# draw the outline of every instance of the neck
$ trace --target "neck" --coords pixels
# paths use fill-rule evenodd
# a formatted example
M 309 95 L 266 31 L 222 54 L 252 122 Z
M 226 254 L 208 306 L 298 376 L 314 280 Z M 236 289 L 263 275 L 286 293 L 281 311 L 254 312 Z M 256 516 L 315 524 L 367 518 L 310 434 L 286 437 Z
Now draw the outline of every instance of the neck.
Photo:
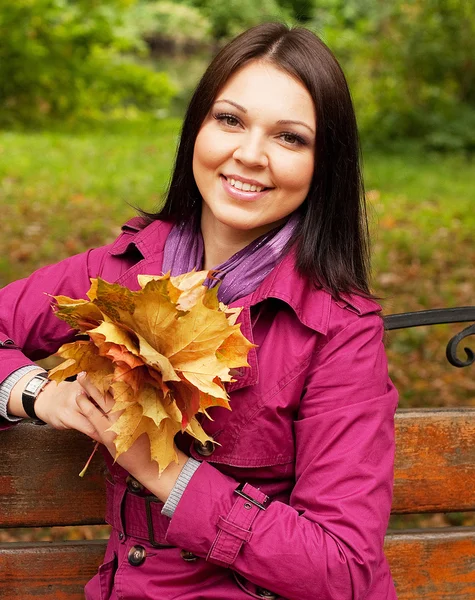
M 204 260 L 203 269 L 209 270 L 223 263 L 236 253 L 269 230 L 269 226 L 265 226 L 261 228 L 249 230 L 245 230 L 235 229 L 219 222 L 215 219 L 208 219 L 204 209 L 201 221 L 201 229 L 204 245 Z

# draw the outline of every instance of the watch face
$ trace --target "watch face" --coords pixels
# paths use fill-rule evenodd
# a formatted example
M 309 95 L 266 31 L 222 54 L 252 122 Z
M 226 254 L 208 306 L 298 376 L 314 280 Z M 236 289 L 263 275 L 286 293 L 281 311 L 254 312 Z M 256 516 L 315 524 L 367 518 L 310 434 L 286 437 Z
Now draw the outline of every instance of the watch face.
M 36 391 L 45 384 L 46 380 L 44 377 L 39 376 L 35 376 L 29 381 L 24 390 L 24 393 L 29 394 L 35 394 Z

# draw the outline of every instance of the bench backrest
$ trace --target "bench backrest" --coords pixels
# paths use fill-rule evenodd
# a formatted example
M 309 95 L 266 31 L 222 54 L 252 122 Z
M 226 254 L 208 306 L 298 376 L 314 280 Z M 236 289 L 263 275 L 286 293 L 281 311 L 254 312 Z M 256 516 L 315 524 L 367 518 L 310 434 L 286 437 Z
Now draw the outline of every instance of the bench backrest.
M 2 459 L 0 463 L 0 527 L 20 527 L 103 524 L 104 504 L 104 465 L 99 455 L 95 457 L 84 479 L 77 477 L 92 449 L 92 443 L 77 432 L 59 431 L 25 422 L 2 433 Z M 399 410 L 396 417 L 397 451 L 393 514 L 475 511 L 475 409 Z M 460 527 L 431 530 L 389 531 L 386 540 L 386 551 L 397 587 L 399 600 L 443 599 L 467 600 L 475 598 L 475 528 Z M 5 600 L 32 599 L 78 600 L 83 597 L 83 585 L 96 571 L 104 552 L 105 541 L 80 541 L 76 542 L 0 544 L 0 597 Z

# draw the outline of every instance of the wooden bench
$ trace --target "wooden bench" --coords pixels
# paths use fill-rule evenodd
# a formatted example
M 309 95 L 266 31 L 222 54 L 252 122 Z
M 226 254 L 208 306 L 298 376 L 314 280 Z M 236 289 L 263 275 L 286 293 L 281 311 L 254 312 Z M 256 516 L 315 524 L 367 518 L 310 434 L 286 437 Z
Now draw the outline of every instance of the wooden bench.
M 3 452 L 0 464 L 0 528 L 102 524 L 105 507 L 104 478 L 105 466 L 96 456 L 85 478 L 81 480 L 78 475 L 91 451 L 91 442 L 76 432 L 53 430 L 26 421 L 1 434 Z M 475 511 L 475 408 L 399 410 L 396 416 L 397 455 L 396 460 L 393 514 Z M 393 531 L 387 533 L 385 546 L 400 600 L 475 600 L 475 528 L 463 527 L 448 528 Z M 79 541 L 75 542 L 0 543 L 0 597 L 4 600 L 78 600 L 84 598 L 83 585 L 95 573 L 104 553 L 106 541 Z M 387 329 L 418 325 L 414 320 L 408 324 L 398 315 L 385 318 Z

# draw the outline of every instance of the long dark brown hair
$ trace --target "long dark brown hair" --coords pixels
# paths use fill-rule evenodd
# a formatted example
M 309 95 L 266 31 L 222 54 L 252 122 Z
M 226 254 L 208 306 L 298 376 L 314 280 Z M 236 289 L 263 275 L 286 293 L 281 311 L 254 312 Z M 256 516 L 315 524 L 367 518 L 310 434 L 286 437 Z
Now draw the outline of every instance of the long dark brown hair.
M 355 114 L 345 77 L 336 59 L 324 43 L 310 31 L 300 27 L 290 28 L 280 23 L 264 23 L 248 30 L 227 44 L 212 61 L 196 88 L 185 116 L 173 171 L 163 208 L 158 213 L 141 213 L 150 220 L 159 219 L 183 222 L 192 220 L 199 224 L 202 200 L 194 178 L 192 169 L 194 146 L 199 131 L 219 92 L 232 74 L 253 60 L 267 61 L 303 83 L 312 97 L 316 111 L 317 130 L 314 174 L 308 195 L 300 209 L 301 224 L 290 243 L 296 246 L 296 264 L 298 271 L 338 298 L 343 293 L 356 293 L 369 297 L 369 253 L 368 228 L 360 163 L 360 151 Z

